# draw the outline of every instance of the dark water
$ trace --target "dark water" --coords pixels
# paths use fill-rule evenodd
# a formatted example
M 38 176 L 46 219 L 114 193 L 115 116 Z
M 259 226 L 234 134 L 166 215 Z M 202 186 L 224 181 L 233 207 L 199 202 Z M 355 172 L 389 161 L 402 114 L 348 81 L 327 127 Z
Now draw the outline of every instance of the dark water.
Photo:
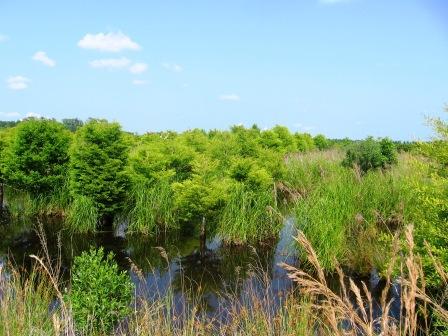
M 69 271 L 74 257 L 93 246 L 103 246 L 106 252 L 110 251 L 114 252 L 116 261 L 122 269 L 128 270 L 131 277 L 136 286 L 136 295 L 152 300 L 163 297 L 170 291 L 173 295 L 175 309 L 183 309 L 194 300 L 208 314 L 219 312 L 229 304 L 226 294 L 230 293 L 242 301 L 246 300 L 245 295 L 254 293 L 261 297 L 269 296 L 271 306 L 279 305 L 284 293 L 290 290 L 293 285 L 284 270 L 276 264 L 283 262 L 296 265 L 297 254 L 293 244 L 294 222 L 291 217 L 284 221 L 284 226 L 278 239 L 268 244 L 247 247 L 225 246 L 216 238 L 207 241 L 205 250 L 201 251 L 199 237 L 178 234 L 155 238 L 138 235 L 126 235 L 124 224 L 113 230 L 99 232 L 95 234 L 72 234 L 62 229 L 61 223 L 55 220 L 42 223 L 50 256 L 57 260 L 60 245 L 60 256 L 64 278 L 69 280 Z M 33 261 L 28 255 L 32 254 L 42 254 L 42 245 L 36 231 L 36 223 L 6 223 L 0 224 L 0 265 L 8 260 L 19 266 L 30 268 Z M 131 263 L 137 267 L 137 273 Z
M 202 313 L 226 321 L 228 309 L 235 306 L 235 299 L 242 305 L 250 305 L 251 299 L 254 295 L 267 305 L 265 309 L 276 309 L 284 297 L 284 293 L 292 291 L 294 285 L 277 263 L 284 262 L 291 265 L 298 265 L 297 253 L 292 237 L 295 233 L 294 218 L 286 218 L 278 239 L 268 244 L 247 247 L 225 246 L 217 239 L 207 240 L 206 249 L 201 251 L 199 237 L 179 234 L 155 238 L 146 237 L 139 235 L 126 235 L 124 224 L 113 230 L 99 232 L 95 234 L 72 234 L 63 230 L 59 221 L 46 221 L 43 226 L 50 255 L 55 260 L 60 256 L 64 280 L 69 280 L 69 271 L 74 257 L 93 246 L 103 246 L 106 252 L 112 251 L 119 266 L 128 271 L 136 287 L 137 296 L 151 301 L 165 297 L 169 292 L 172 298 L 174 313 L 182 313 L 192 304 L 202 309 Z M 36 223 L 6 223 L 0 224 L 0 266 L 8 260 L 19 266 L 30 268 L 33 261 L 28 255 L 32 254 L 40 255 L 42 251 L 42 245 L 36 231 Z M 376 272 L 372 271 L 370 275 L 353 277 L 356 283 L 364 281 L 372 293 L 374 300 L 374 317 L 380 317 L 382 312 L 379 303 L 383 286 L 382 281 Z M 393 286 L 390 295 L 395 299 L 390 312 L 393 317 L 398 318 L 400 311 L 399 285 Z M 339 278 L 329 275 L 328 284 L 337 292 L 339 285 Z

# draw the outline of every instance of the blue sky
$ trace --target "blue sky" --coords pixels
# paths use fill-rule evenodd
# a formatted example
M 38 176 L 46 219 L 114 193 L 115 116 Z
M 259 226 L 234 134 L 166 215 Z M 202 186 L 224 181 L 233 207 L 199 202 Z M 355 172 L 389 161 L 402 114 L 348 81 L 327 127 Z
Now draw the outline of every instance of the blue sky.
M 443 0 L 289 0 L 163 1 L 46 1 L 0 0 L 0 120 L 20 119 L 28 115 L 39 115 L 58 119 L 100 117 L 119 121 L 126 130 L 140 132 L 171 129 L 180 130 L 191 128 L 226 128 L 234 124 L 250 125 L 256 123 L 263 128 L 279 124 L 288 126 L 291 130 L 325 134 L 330 137 L 390 136 L 397 139 L 427 138 L 432 132 L 425 123 L 425 116 L 443 116 L 443 107 L 448 101 L 448 3 Z

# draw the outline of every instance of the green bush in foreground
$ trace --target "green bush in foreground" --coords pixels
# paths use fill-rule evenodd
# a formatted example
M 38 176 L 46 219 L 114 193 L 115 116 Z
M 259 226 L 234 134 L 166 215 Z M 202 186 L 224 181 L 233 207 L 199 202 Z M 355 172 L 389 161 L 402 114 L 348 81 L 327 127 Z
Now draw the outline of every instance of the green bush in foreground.
M 118 270 L 118 265 L 113 259 L 113 252 L 105 256 L 103 248 L 96 250 L 92 248 L 89 252 L 84 252 L 79 256 L 75 258 L 72 273 L 72 286 L 67 298 L 72 308 L 76 328 L 80 331 L 96 332 L 101 331 L 106 333 L 110 331 L 116 323 L 122 319 L 130 313 L 130 304 L 132 297 L 133 289 L 133 285 L 129 277 L 126 272 Z

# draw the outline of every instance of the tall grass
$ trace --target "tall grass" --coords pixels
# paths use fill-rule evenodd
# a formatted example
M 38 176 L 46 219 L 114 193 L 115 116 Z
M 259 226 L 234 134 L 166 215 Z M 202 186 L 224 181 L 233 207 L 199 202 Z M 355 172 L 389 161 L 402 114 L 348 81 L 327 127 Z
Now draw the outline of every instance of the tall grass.
M 407 209 L 413 198 L 413 194 L 406 177 L 405 170 L 406 162 L 402 162 L 402 166 L 395 167 L 388 171 L 373 171 L 363 175 L 356 169 L 350 169 L 339 166 L 334 168 L 330 177 L 324 178 L 316 184 L 307 197 L 296 202 L 294 210 L 297 218 L 297 224 L 304 232 L 315 248 L 322 266 L 327 271 L 334 271 L 336 263 L 352 267 L 355 271 L 364 272 L 369 271 L 373 266 L 382 267 L 387 261 L 388 243 L 394 231 L 398 229 L 407 219 Z
M 286 159 L 286 172 L 281 184 L 285 186 L 291 192 L 296 196 L 295 199 L 306 197 L 313 189 L 324 181 L 330 179 L 340 171 L 340 163 L 342 160 L 343 156 L 342 152 L 335 150 L 330 150 L 328 151 L 315 151 L 303 153 L 291 154 Z
M 239 245 L 240 244 L 252 243 L 272 238 L 277 236 L 281 227 L 281 217 L 277 210 L 276 197 L 272 190 L 266 190 L 262 189 L 256 190 L 250 189 L 240 182 L 231 191 L 227 202 L 219 219 L 217 231 L 217 235 L 226 243 Z
M 4 267 L 0 266 L 0 336 L 21 335 L 49 335 L 54 334 L 53 325 L 51 318 L 49 318 L 49 310 L 54 298 L 54 292 L 47 275 L 37 265 L 27 274 L 20 270 L 14 267 Z
M 28 192 L 18 190 L 10 187 L 6 187 L 5 192 L 6 206 L 11 217 L 16 219 L 22 217 L 45 216 L 66 216 L 70 206 L 71 198 L 65 184 L 62 187 L 50 193 L 43 195 L 33 195 Z
M 92 232 L 96 232 L 97 224 L 99 219 L 99 215 L 98 210 L 95 205 L 93 201 L 89 198 L 83 195 L 79 195 L 74 198 L 69 209 L 67 217 L 65 223 L 71 230 L 82 233 Z
M 167 182 L 158 182 L 153 185 L 149 186 L 143 183 L 139 184 L 133 186 L 130 197 L 130 205 L 128 205 L 129 221 L 128 231 L 141 233 L 146 235 L 153 234 L 173 228 L 177 227 L 174 211 L 173 194 L 170 184 Z

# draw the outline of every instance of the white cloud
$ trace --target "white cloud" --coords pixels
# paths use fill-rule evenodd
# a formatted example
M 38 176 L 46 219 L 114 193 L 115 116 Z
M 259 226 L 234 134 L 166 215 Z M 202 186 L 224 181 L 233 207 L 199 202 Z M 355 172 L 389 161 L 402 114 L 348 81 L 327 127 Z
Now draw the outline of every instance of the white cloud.
M 33 60 L 38 61 L 49 67 L 54 67 L 56 64 L 56 62 L 48 57 L 46 53 L 43 51 L 39 51 L 35 53 L 32 58 Z
M 240 96 L 236 94 L 223 94 L 219 96 L 219 99 L 225 101 L 238 101 L 240 100 Z
M 132 81 L 132 84 L 135 85 L 139 86 L 141 85 L 145 85 L 149 82 L 146 80 L 144 80 L 136 79 Z
M 143 63 L 134 63 L 129 69 L 130 72 L 134 74 L 138 74 L 142 73 L 146 71 L 148 67 L 147 64 Z
M 181 72 L 183 71 L 183 67 L 180 65 L 175 63 L 171 63 L 165 62 L 166 63 L 162 63 L 162 67 L 163 67 L 167 70 L 174 72 Z
M 20 117 L 21 115 L 20 113 L 16 112 L 0 112 L 0 116 L 10 118 Z
M 107 52 L 119 52 L 123 50 L 139 50 L 141 49 L 140 45 L 133 41 L 132 39 L 121 32 L 114 33 L 113 31 L 109 33 L 87 34 L 77 43 L 80 48 L 97 50 Z
M 129 66 L 131 62 L 130 60 L 124 57 L 120 58 L 110 59 L 100 59 L 89 62 L 90 66 L 94 68 L 101 68 L 114 69 L 125 68 Z
M 7 84 L 8 87 L 13 90 L 22 90 L 27 88 L 30 81 L 31 80 L 27 78 L 22 76 L 14 76 L 10 77 L 6 80 Z
M 9 37 L 7 35 L 1 34 L 0 35 L 0 43 L 3 42 L 5 42 L 9 40 Z

